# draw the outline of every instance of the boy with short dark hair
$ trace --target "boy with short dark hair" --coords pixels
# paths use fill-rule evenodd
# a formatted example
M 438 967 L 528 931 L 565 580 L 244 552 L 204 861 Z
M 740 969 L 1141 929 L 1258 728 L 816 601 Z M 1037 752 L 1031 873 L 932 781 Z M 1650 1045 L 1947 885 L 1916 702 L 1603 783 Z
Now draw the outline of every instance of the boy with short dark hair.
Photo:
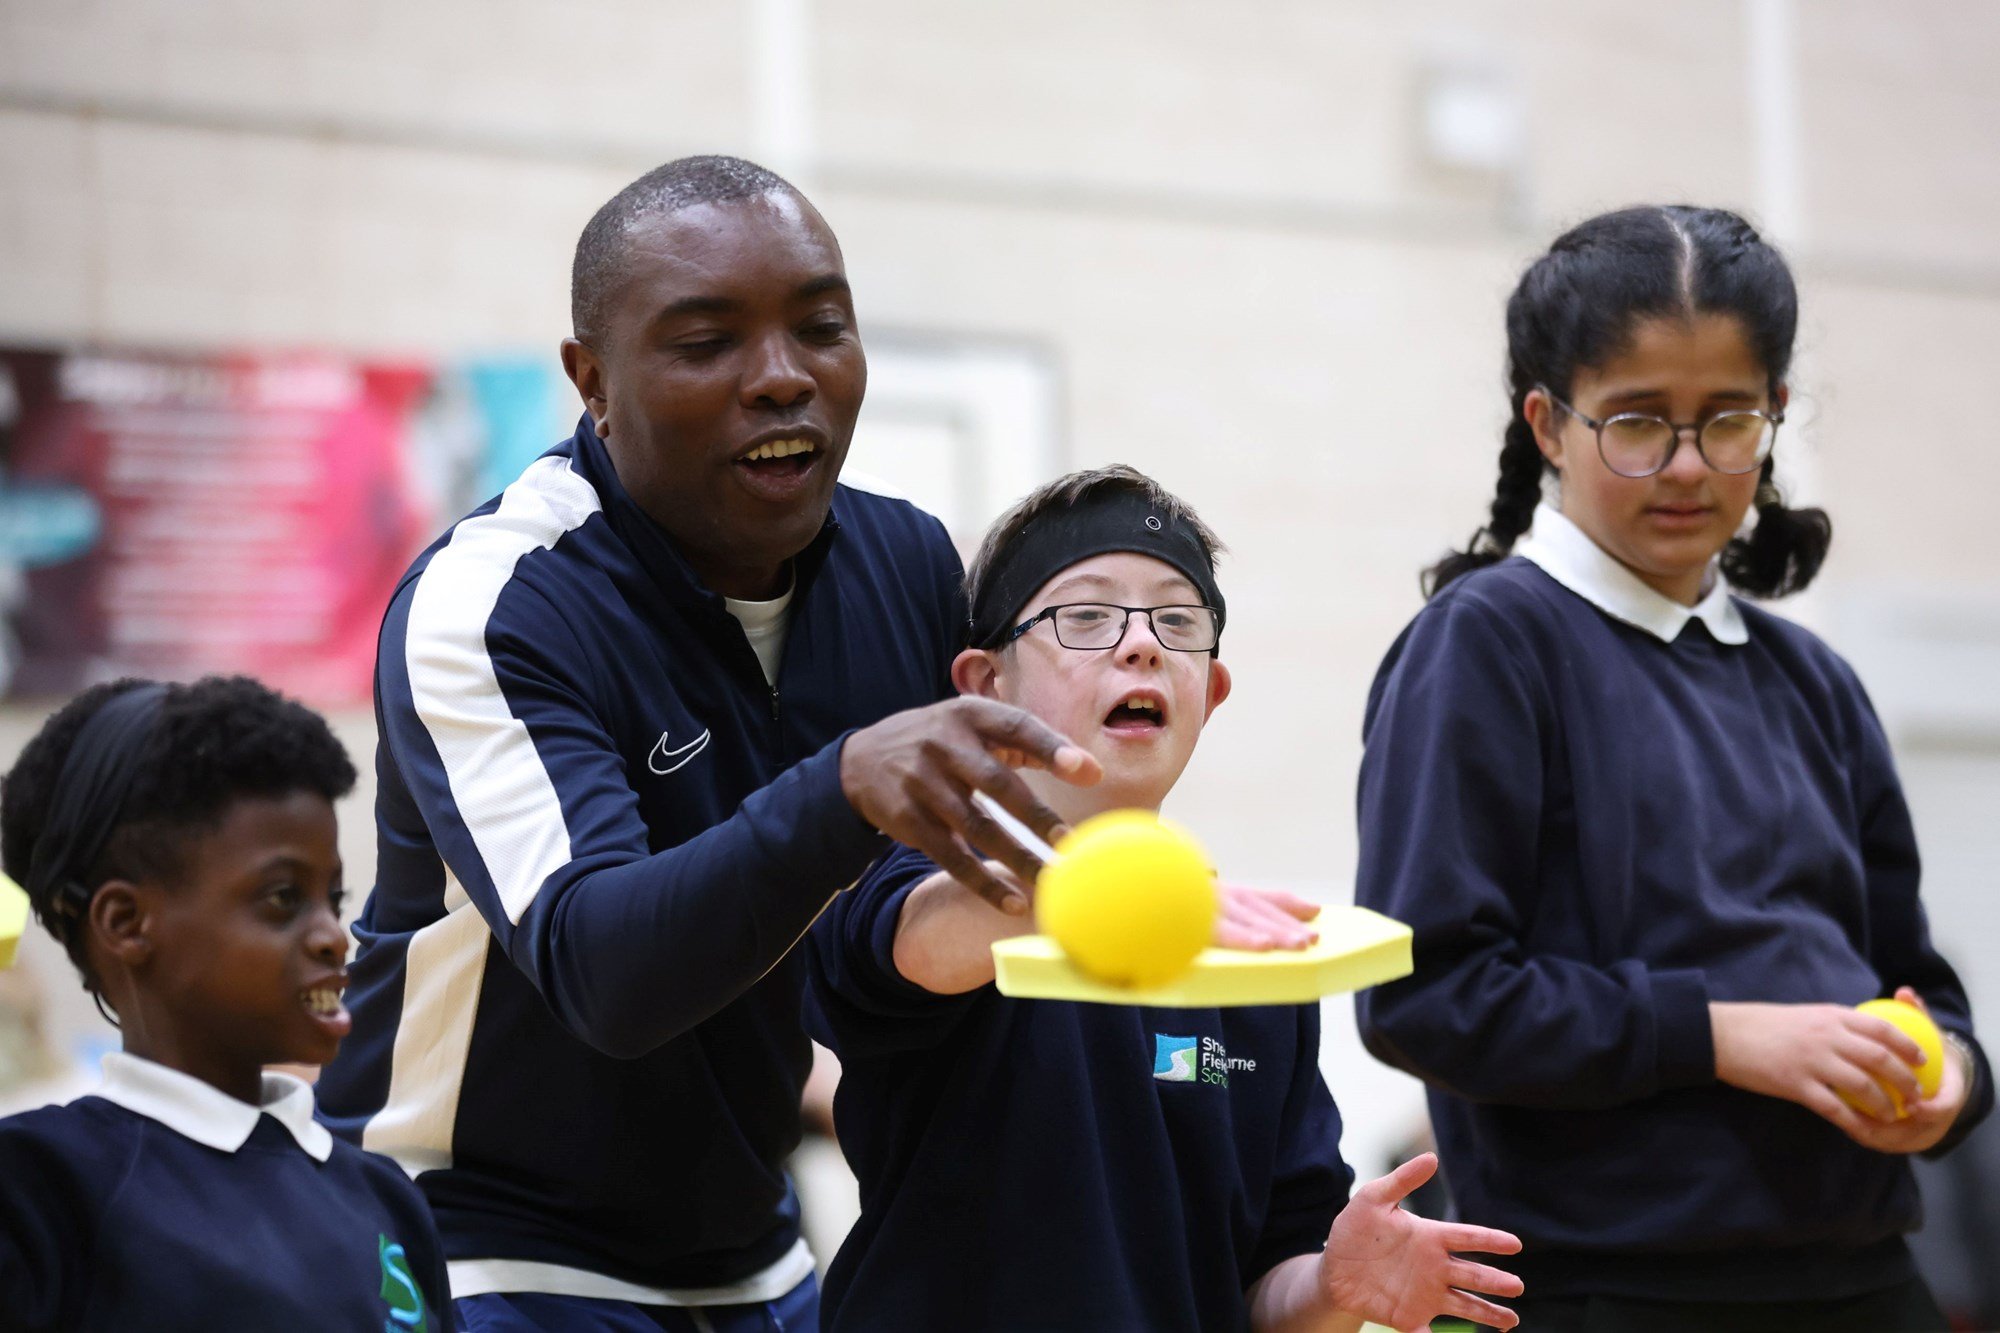
M 0 864 L 27 888 L 37 918 L 65 947 L 88 988 L 123 1031 L 123 1050 L 106 1055 L 104 1084 L 95 1094 L 0 1121 L 0 1330 L 386 1329 L 444 1333 L 451 1327 L 441 1245 L 424 1199 L 394 1164 L 337 1141 L 314 1120 L 311 1088 L 267 1064 L 324 1064 L 344 1037 L 347 938 L 338 918 L 342 883 L 333 802 L 353 787 L 355 769 L 320 716 L 241 676 L 175 686 L 127 679 L 89 689 L 46 721 L 0 787 Z
M 993 988 L 992 942 L 1030 928 L 900 847 L 830 909 L 813 933 L 807 1027 L 842 1058 L 835 1126 L 861 1184 L 862 1217 L 831 1266 L 821 1304 L 826 1329 L 1352 1330 L 1366 1317 L 1407 1329 L 1446 1313 L 1512 1327 L 1513 1315 L 1469 1292 L 1519 1293 L 1514 1278 L 1451 1253 L 1518 1248 L 1506 1233 L 1420 1220 L 1396 1205 L 1436 1168 L 1425 1155 L 1347 1199 L 1354 1176 L 1338 1155 L 1339 1117 L 1318 1068 L 1318 1005 L 1173 1010 L 1007 999 Z M 1186 766 L 1208 715 L 1230 694 L 1230 673 L 1217 657 L 1226 608 L 1214 575 L 1215 537 L 1184 503 L 1129 467 L 1066 476 L 1029 497 L 996 524 L 969 571 L 972 645 L 952 665 L 958 690 L 1024 707 L 1098 758 L 1104 778 L 1090 789 L 1024 776 L 1068 822 L 1119 806 L 1157 809 Z M 1241 947 L 1299 947 L 1314 908 L 1289 896 L 1225 887 L 1216 943 Z

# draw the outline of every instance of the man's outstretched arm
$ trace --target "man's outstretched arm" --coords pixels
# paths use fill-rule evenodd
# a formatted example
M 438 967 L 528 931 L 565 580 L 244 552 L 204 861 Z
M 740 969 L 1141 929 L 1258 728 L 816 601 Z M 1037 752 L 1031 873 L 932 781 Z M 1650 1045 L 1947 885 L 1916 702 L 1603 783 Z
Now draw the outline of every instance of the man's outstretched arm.
M 484 627 L 477 636 L 444 634 L 411 622 L 407 596 L 390 609 L 377 678 L 385 743 L 452 876 L 446 893 L 463 892 L 568 1030 L 609 1055 L 635 1058 L 687 1030 L 749 989 L 796 943 L 834 894 L 854 881 L 885 845 L 882 833 L 1008 860 L 1029 856 L 974 811 L 969 792 L 984 789 L 1040 833 L 1055 833 L 1056 817 L 1031 797 L 1008 764 L 1038 763 L 1074 780 L 1095 780 L 1095 762 L 1030 716 L 986 701 L 953 701 L 903 713 L 838 739 L 747 798 L 731 817 L 675 847 L 652 853 L 622 757 L 571 664 L 588 661 L 553 616 L 528 636 Z

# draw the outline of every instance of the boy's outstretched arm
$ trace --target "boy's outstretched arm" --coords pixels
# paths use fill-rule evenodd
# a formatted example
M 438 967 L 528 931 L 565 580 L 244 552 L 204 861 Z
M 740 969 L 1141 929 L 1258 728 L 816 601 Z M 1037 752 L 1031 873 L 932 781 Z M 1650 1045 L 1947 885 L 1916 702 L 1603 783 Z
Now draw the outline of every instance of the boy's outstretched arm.
M 994 942 L 1033 931 L 1031 917 L 1002 912 L 972 889 L 940 869 L 912 889 L 902 903 L 893 946 L 893 964 L 904 979 L 937 995 L 965 994 L 995 980 L 995 972 L 991 949 Z M 987 862 L 987 872 L 1018 885 L 1018 880 L 998 862 Z
M 1003 913 L 958 880 L 940 870 L 913 889 L 903 902 L 894 944 L 894 963 L 902 978 L 937 994 L 962 994 L 995 980 L 991 946 L 996 942 L 1034 929 L 1028 918 Z M 1287 892 L 1223 885 L 1213 943 L 1223 947 L 1261 951 L 1304 948 L 1318 938 L 1307 923 L 1319 912 L 1317 905 Z M 989 861 L 987 871 L 1019 885 L 1006 868 Z
M 1481 1227 L 1428 1220 L 1402 1210 L 1399 1202 L 1435 1174 L 1437 1158 L 1427 1152 L 1359 1189 L 1336 1217 L 1323 1253 L 1287 1259 L 1260 1278 L 1249 1291 L 1253 1328 L 1259 1333 L 1351 1333 L 1367 1320 L 1400 1330 L 1424 1329 L 1438 1316 L 1454 1316 L 1505 1329 L 1517 1323 L 1515 1314 L 1472 1293 L 1483 1292 L 1508 1298 L 1522 1294 L 1518 1277 L 1458 1256 L 1461 1252 L 1517 1253 L 1521 1243 L 1509 1233 Z

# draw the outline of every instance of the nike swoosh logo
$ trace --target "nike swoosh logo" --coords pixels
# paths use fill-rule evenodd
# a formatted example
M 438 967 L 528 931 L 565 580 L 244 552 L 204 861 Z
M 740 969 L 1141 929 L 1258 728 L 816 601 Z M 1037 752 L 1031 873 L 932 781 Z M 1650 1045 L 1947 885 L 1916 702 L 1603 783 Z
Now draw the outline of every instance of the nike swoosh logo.
M 668 749 L 669 733 L 663 732 L 648 758 L 648 768 L 656 775 L 667 775 L 684 766 L 705 749 L 711 738 L 709 730 L 705 730 L 698 738 L 677 748 Z

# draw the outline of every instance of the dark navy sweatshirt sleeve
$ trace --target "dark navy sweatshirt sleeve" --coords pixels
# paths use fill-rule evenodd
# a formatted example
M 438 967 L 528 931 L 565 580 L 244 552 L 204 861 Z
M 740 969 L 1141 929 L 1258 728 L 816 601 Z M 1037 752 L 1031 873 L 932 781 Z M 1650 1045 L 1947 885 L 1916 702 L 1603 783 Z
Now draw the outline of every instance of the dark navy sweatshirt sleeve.
M 1524 918 L 1535 900 L 1545 767 L 1554 744 L 1555 711 L 1545 682 L 1505 622 L 1477 598 L 1455 590 L 1427 606 L 1392 649 L 1370 695 L 1358 796 L 1362 838 L 1356 901 L 1413 927 L 1416 974 L 1359 995 L 1356 1010 L 1364 1042 L 1374 1055 L 1468 1101 L 1574 1108 L 1613 1106 L 1715 1078 L 1707 990 L 1698 968 L 1657 968 L 1632 959 L 1603 968 L 1572 958 L 1530 953 L 1523 947 Z
M 1975 1055 L 1968 1100 L 1945 1138 L 1925 1155 L 1937 1156 L 1952 1150 L 1992 1111 L 1994 1098 L 1990 1063 L 1973 1033 L 1969 1002 L 1955 970 L 1934 948 L 1919 895 L 1920 862 L 1914 828 L 1884 731 L 1858 679 L 1837 657 L 1834 664 L 1844 678 L 1845 696 L 1855 702 L 1855 804 L 1867 890 L 1870 960 L 1887 993 L 1906 985 L 1917 991 L 1939 1026 L 1961 1038 Z
M 111 1145 L 85 1152 L 105 1159 L 90 1165 L 62 1151 L 63 1146 L 31 1128 L 46 1122 L 47 1112 L 0 1122 L 0 1294 L 0 1331 L 18 1333 L 79 1327 L 84 1317 L 92 1280 L 93 1216 L 91 1178 L 119 1170 Z M 129 1144 L 117 1146 L 129 1157 Z
M 732 816 L 674 847 L 653 852 L 622 757 L 591 701 L 590 660 L 553 605 L 517 580 L 486 610 L 449 579 L 426 576 L 407 585 L 389 609 L 377 668 L 382 738 L 450 873 L 446 900 L 461 892 L 475 905 L 506 953 L 571 1033 L 609 1055 L 635 1058 L 688 1030 L 748 989 L 797 942 L 831 896 L 865 867 L 883 840 L 854 813 L 839 786 L 839 738 L 746 798 Z
M 961 995 L 939 995 L 901 976 L 892 955 L 901 909 L 912 891 L 938 869 L 924 854 L 898 844 L 872 867 L 851 890 L 839 896 L 813 930 L 808 951 L 810 979 L 804 1013 L 809 1033 L 845 1061 L 924 1050 L 939 1045 L 992 988 L 982 987 Z
M 1291 1085 L 1283 1108 L 1276 1166 L 1265 1223 L 1242 1276 L 1245 1291 L 1287 1259 L 1322 1252 L 1335 1215 L 1346 1205 L 1354 1183 L 1354 1173 L 1339 1153 L 1342 1122 L 1318 1064 L 1322 1020 L 1318 1005 L 1298 1006 L 1298 1044 Z

